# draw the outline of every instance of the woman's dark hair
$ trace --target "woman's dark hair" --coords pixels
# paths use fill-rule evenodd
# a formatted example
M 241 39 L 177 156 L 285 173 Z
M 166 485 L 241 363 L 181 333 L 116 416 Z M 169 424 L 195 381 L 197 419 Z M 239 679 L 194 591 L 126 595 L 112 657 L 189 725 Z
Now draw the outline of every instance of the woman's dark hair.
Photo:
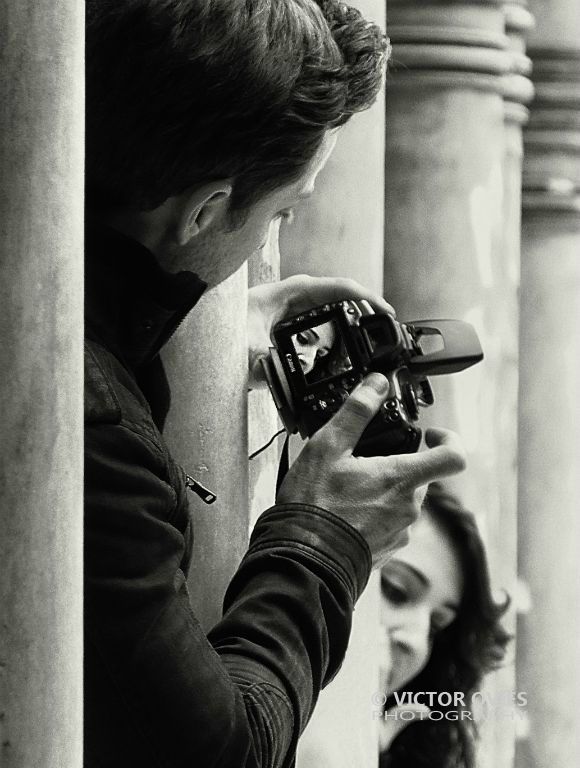
M 463 692 L 467 708 L 470 703 L 472 694 L 478 690 L 485 674 L 501 665 L 510 636 L 499 623 L 509 604 L 509 597 L 501 604 L 494 602 L 491 591 L 487 558 L 474 516 L 463 508 L 458 499 L 436 482 L 429 486 L 423 509 L 449 538 L 460 560 L 464 582 L 463 593 L 455 621 L 435 636 L 431 654 L 426 667 L 411 681 L 405 685 L 405 691 Z M 424 720 L 419 724 L 411 724 L 399 734 L 381 757 L 380 768 L 475 768 L 476 723 L 470 719 L 442 720 Z M 440 711 L 454 712 L 454 707 L 437 706 Z M 386 702 L 387 709 L 396 703 L 392 695 Z
M 381 85 L 388 44 L 380 29 L 363 18 L 359 11 L 334 0 L 86 0 L 86 156 L 87 196 L 90 206 L 128 206 L 150 210 L 199 182 L 229 178 L 234 180 L 232 207 L 241 211 L 265 194 L 298 178 L 315 155 L 327 130 L 342 125 L 355 113 L 372 105 Z

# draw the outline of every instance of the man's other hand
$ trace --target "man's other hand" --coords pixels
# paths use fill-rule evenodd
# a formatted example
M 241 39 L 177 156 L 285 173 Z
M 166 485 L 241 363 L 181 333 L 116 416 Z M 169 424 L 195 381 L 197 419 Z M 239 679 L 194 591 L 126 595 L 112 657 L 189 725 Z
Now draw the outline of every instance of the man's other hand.
M 353 451 L 363 432 L 388 395 L 388 380 L 380 374 L 372 373 L 355 389 L 335 416 L 310 439 L 288 472 L 279 490 L 277 503 L 304 503 L 321 507 L 339 516 L 357 530 L 369 544 L 374 567 L 382 565 L 394 551 L 408 543 L 407 527 L 418 518 L 426 487 L 430 482 L 462 471 L 465 467 L 465 455 L 458 436 L 449 430 L 428 429 L 424 438 L 428 449 L 417 453 L 382 457 L 355 457 Z
M 312 277 L 307 275 L 297 275 L 278 282 L 260 285 L 250 289 L 248 295 L 249 388 L 253 389 L 265 385 L 265 380 L 260 359 L 269 353 L 269 349 L 272 345 L 271 337 L 274 326 L 281 321 L 323 304 L 348 299 L 366 299 L 377 312 L 395 314 L 393 307 L 380 296 L 373 293 L 354 280 L 343 278 Z

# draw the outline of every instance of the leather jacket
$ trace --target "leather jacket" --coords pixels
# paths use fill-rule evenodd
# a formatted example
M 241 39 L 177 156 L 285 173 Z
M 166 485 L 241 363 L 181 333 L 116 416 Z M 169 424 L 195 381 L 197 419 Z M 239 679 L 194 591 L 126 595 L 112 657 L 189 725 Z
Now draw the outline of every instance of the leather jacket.
M 165 274 L 147 248 L 111 229 L 90 225 L 86 239 L 85 464 L 85 768 L 259 767 L 292 765 L 298 737 L 311 715 L 319 690 L 337 673 L 347 645 L 354 603 L 365 586 L 370 570 L 370 551 L 361 536 L 330 511 L 297 503 L 275 506 L 264 513 L 255 526 L 248 549 L 225 595 L 223 619 L 205 636 L 192 610 L 186 584 L 191 558 L 193 530 L 188 493 L 194 510 L 200 501 L 187 490 L 184 473 L 170 455 L 161 433 L 169 392 L 158 352 L 202 294 L 205 286 L 194 273 Z M 245 499 L 240 499 L 240 514 L 245 514 Z

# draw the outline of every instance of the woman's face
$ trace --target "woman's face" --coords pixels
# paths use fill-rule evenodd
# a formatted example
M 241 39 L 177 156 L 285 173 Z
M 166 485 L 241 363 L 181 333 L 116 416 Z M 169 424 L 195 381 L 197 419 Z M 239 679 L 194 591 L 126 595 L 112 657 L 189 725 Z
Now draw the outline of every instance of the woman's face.
M 391 693 L 396 690 L 404 690 L 404 685 L 414 678 L 425 666 L 431 653 L 433 638 L 437 633 L 451 624 L 456 617 L 463 590 L 463 578 L 460 562 L 452 544 L 443 529 L 424 512 L 422 516 L 410 529 L 410 540 L 383 568 L 381 573 L 382 591 L 382 603 L 381 620 L 385 645 L 381 655 L 384 663 L 381 673 L 381 690 Z
M 320 325 L 299 332 L 293 335 L 292 338 L 302 370 L 305 375 L 311 372 L 317 361 L 327 356 L 331 352 L 335 337 L 335 331 L 332 322 L 327 322 Z

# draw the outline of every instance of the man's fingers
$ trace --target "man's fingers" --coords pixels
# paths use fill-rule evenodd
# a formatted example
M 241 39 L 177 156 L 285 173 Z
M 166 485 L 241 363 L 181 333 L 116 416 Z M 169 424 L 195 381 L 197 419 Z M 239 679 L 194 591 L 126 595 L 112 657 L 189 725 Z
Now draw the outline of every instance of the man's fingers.
M 297 314 L 323 304 L 350 299 L 367 300 L 376 311 L 390 314 L 395 316 L 395 310 L 382 296 L 373 293 L 354 280 L 343 278 L 312 277 L 307 275 L 298 275 L 290 279 L 296 282 L 296 295 L 292 298 L 289 309 L 291 314 Z
M 381 374 L 371 372 L 352 392 L 341 408 L 336 414 L 317 434 L 321 439 L 328 440 L 331 450 L 338 453 L 343 453 L 354 449 L 368 424 L 379 410 L 389 391 L 389 381 Z
M 466 466 L 466 460 L 464 448 L 458 435 L 449 430 L 431 428 L 427 430 L 425 438 L 428 450 L 413 454 L 404 454 L 397 457 L 398 466 L 405 474 L 409 488 L 428 484 L 435 480 L 462 472 Z
M 456 433 L 448 429 L 430 427 L 425 430 L 424 438 L 426 444 L 429 448 L 433 448 L 441 444 L 455 445 L 463 451 L 463 446 L 460 438 Z

